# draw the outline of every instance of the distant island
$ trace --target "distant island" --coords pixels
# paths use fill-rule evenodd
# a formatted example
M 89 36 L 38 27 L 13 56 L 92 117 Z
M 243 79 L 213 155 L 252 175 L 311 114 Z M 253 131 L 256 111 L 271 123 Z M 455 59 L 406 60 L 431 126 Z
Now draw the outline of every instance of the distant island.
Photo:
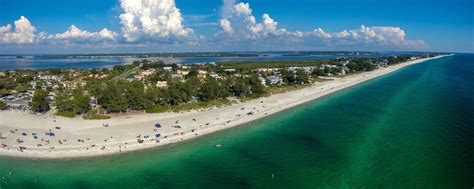
M 445 55 L 438 53 L 419 53 L 406 55 L 375 58 L 342 58 L 315 60 L 279 60 L 263 62 L 233 62 L 205 63 L 185 65 L 179 64 L 166 64 L 161 61 L 151 61 L 144 59 L 131 64 L 97 69 L 61 69 L 53 68 L 45 70 L 12 70 L 0 72 L 0 117 L 8 127 L 0 128 L 0 132 L 7 139 L 0 150 L 0 155 L 54 158 L 97 155 L 104 153 L 119 153 L 177 142 L 200 135 L 242 124 L 308 101 L 398 69 L 404 66 Z M 31 136 L 33 138 L 17 140 L 17 135 Z M 16 125 L 28 125 L 21 130 L 13 129 Z M 51 144 L 52 139 L 59 140 L 59 144 Z M 70 151 L 71 148 L 80 150 Z
M 93 59 L 102 58 L 180 58 L 203 57 L 265 57 L 271 54 L 281 54 L 281 56 L 297 56 L 328 55 L 336 55 L 340 56 L 345 55 L 370 55 L 381 54 L 378 52 L 367 52 L 359 51 L 355 52 L 347 51 L 275 51 L 271 52 L 211 52 L 173 53 L 124 53 L 102 54 L 78 54 L 38 55 L 32 56 L 36 58 L 55 59 L 64 59 L 87 58 L 95 58 Z M 19 57 L 24 57 L 20 55 Z

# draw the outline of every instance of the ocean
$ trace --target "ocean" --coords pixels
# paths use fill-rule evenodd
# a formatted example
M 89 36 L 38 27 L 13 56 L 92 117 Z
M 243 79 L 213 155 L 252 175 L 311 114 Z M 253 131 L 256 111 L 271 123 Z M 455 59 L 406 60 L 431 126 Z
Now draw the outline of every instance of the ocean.
M 317 100 L 282 112 L 254 122 L 175 145 L 128 154 L 75 160 L 31 160 L 1 157 L 0 162 L 0 188 L 207 188 L 412 188 L 472 188 L 474 184 L 474 54 L 458 54 L 413 65 L 356 86 L 340 91 Z M 216 148 L 215 144 L 221 144 L 222 148 Z

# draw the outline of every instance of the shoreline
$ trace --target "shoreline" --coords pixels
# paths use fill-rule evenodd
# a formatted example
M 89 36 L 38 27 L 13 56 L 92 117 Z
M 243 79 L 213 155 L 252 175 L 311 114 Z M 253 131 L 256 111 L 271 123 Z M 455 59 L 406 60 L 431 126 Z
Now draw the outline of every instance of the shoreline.
M 105 156 L 158 148 L 186 141 L 219 131 L 244 125 L 277 113 L 318 99 L 322 97 L 347 88 L 395 71 L 407 66 L 451 55 L 444 55 L 435 57 L 416 60 L 398 64 L 368 72 L 361 73 L 316 84 L 297 90 L 252 100 L 223 107 L 176 113 L 171 112 L 154 114 L 143 114 L 128 116 L 118 116 L 108 120 L 84 120 L 79 117 L 73 119 L 54 116 L 49 113 L 39 116 L 24 112 L 10 111 L 0 112 L 0 137 L 6 137 L 6 139 L 0 139 L 0 145 L 5 143 L 6 147 L 0 146 L 0 156 L 30 159 L 78 159 L 90 157 Z M 48 137 L 44 134 L 50 130 L 57 135 Z M 179 129 L 171 127 L 178 124 L 182 127 Z M 21 146 L 26 147 L 22 152 L 17 148 Z M 162 128 L 155 128 L 156 123 L 160 124 Z M 156 139 L 155 134 L 162 135 Z M 144 140 L 140 144 L 137 139 Z M 20 145 L 17 140 L 23 141 Z M 109 127 L 103 127 L 105 123 Z

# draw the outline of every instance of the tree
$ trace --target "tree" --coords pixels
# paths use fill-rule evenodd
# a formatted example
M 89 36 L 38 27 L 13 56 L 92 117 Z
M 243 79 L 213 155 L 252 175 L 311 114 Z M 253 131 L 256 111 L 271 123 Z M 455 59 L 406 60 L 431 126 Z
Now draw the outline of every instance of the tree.
M 0 96 L 4 96 L 9 94 L 9 91 L 6 89 L 0 89 Z
M 326 74 L 324 70 L 325 69 L 315 68 L 317 69 L 313 69 L 312 74 L 312 75 L 317 76 L 325 76 Z
M 50 74 L 57 75 L 58 75 L 62 73 L 62 70 L 59 68 L 50 68 L 47 70 Z
M 195 76 L 193 77 L 188 77 L 184 84 L 185 85 L 184 88 L 187 92 L 190 97 L 198 95 L 199 89 L 201 86 L 201 81 Z
M 250 87 L 247 80 L 248 79 L 242 78 L 241 77 L 239 78 L 234 79 L 232 87 L 232 92 L 233 92 L 235 96 L 241 96 L 246 95 L 250 93 Z
M 200 94 L 201 92 L 201 100 L 206 101 L 213 100 L 221 98 L 225 98 L 229 96 L 228 88 L 220 82 L 212 78 L 208 78 L 204 84 L 201 87 Z
M 29 87 L 25 84 L 22 84 L 18 85 L 15 89 L 17 92 L 22 93 L 27 91 Z
M 254 74 L 253 74 L 251 78 L 250 76 L 249 83 L 251 86 L 251 90 L 253 95 L 258 96 L 259 96 L 263 95 L 265 91 L 264 90 L 265 87 L 264 86 L 261 82 L 258 75 Z
M 50 100 L 47 95 L 48 95 L 47 92 L 41 89 L 37 89 L 34 94 L 32 100 L 29 105 L 30 105 L 32 111 L 37 112 L 45 112 L 49 110 L 50 109 L 49 104 Z
M 55 105 L 58 112 L 73 112 L 74 110 L 74 106 L 71 102 L 71 96 L 67 94 L 63 93 L 59 93 L 56 98 L 55 101 Z
M 148 70 L 152 68 L 157 69 L 157 68 L 161 68 L 165 66 L 165 63 L 162 61 L 158 61 L 154 62 L 141 62 L 143 63 L 142 67 L 143 68 L 141 69 Z
M 309 74 L 307 73 L 303 70 L 297 70 L 295 74 L 296 76 L 295 81 L 296 79 L 296 83 L 300 84 L 305 83 L 309 83 Z
M 347 66 L 350 70 L 355 72 L 362 71 L 371 71 L 375 69 L 376 67 L 376 66 L 368 62 L 364 61 L 354 61 L 356 62 L 352 62 L 348 64 L 347 65 Z
M 127 100 L 123 94 L 123 90 L 118 86 L 117 82 L 110 82 L 103 88 L 102 89 L 99 96 L 98 97 L 99 102 L 102 106 L 103 108 L 109 112 L 124 112 L 127 110 L 128 104 Z
M 145 87 L 143 83 L 135 80 L 129 83 L 128 82 L 124 83 L 120 83 L 120 86 L 124 86 L 122 88 L 124 91 L 125 98 L 127 99 L 128 103 L 128 107 L 133 110 L 141 110 L 150 108 L 152 106 L 152 102 L 146 98 L 145 97 Z
M 4 101 L 0 100 L 0 110 L 1 110 L 5 109 L 7 105 Z
M 23 84 L 29 83 L 30 82 L 34 80 L 35 79 L 31 76 L 27 76 L 29 75 L 25 76 L 21 76 L 17 77 L 15 81 L 18 83 Z
M 90 78 L 88 79 L 87 80 L 86 89 L 91 95 L 96 96 L 100 95 L 101 89 L 102 91 L 103 83 L 99 80 L 94 78 Z
M 75 112 L 77 114 L 82 114 L 90 110 L 90 97 L 89 95 L 85 95 L 83 90 L 80 86 L 79 88 L 75 89 L 72 94 L 72 103 L 74 107 L 73 112 Z

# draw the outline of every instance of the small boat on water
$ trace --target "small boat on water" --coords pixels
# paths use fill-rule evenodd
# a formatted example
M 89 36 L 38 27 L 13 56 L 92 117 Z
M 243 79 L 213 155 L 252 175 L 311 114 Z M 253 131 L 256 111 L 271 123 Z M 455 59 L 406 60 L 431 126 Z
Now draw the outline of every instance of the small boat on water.
M 215 147 L 217 148 L 221 148 L 223 146 L 220 144 L 216 144 Z

